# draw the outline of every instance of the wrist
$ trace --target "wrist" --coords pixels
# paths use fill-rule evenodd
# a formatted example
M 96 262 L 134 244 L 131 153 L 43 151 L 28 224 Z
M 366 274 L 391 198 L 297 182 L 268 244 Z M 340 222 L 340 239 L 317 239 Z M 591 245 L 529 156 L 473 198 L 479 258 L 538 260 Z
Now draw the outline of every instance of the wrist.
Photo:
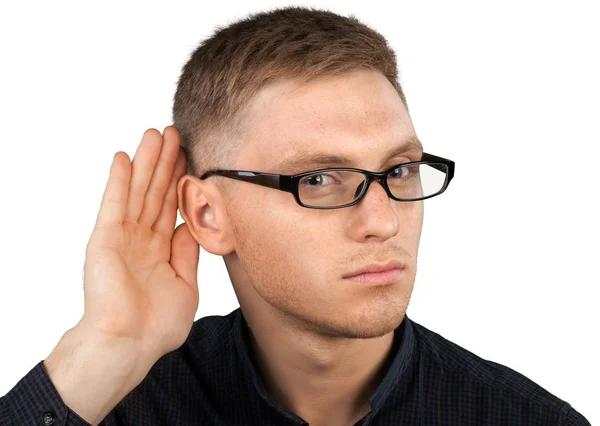
M 49 377 L 66 405 L 91 424 L 99 424 L 110 411 L 132 390 L 144 379 L 154 362 L 153 360 L 144 360 L 138 342 L 131 339 L 110 337 L 78 325 L 65 333 L 55 348 L 43 362 Z

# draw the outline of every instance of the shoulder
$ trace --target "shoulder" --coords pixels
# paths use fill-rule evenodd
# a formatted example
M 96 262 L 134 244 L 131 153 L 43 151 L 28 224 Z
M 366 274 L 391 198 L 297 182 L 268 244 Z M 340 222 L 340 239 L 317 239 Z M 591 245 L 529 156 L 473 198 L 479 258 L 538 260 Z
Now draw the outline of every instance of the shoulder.
M 418 355 L 423 383 L 428 383 L 424 391 L 434 394 L 433 387 L 452 390 L 461 401 L 472 398 L 472 404 L 481 405 L 480 410 L 490 409 L 490 412 L 497 410 L 499 414 L 509 411 L 519 411 L 511 414 L 519 414 L 537 418 L 538 414 L 546 419 L 562 424 L 571 408 L 569 404 L 517 371 L 505 365 L 489 360 L 484 359 L 422 325 L 411 320 L 414 332 L 416 350 Z
M 194 321 L 187 339 L 181 347 L 163 356 L 156 362 L 142 382 L 120 402 L 117 410 L 122 418 L 135 423 L 143 411 L 148 411 L 154 414 L 154 420 L 143 422 L 148 426 L 172 424 L 194 424 L 200 419 L 211 424 L 218 424 L 207 420 L 215 418 L 215 407 L 221 402 L 216 396 L 221 390 L 235 387 L 235 378 L 239 369 L 235 361 L 234 329 L 238 308 L 227 315 L 219 315 L 207 316 Z M 177 416 L 175 422 L 170 416 Z
M 189 335 L 181 349 L 196 353 L 196 355 L 205 359 L 211 358 L 225 352 L 229 353 L 232 349 L 234 344 L 234 328 L 240 308 L 238 308 L 226 315 L 214 315 L 202 317 L 194 322 Z
M 234 340 L 234 330 L 239 308 L 226 315 L 213 315 L 200 318 L 194 321 L 187 339 L 181 347 L 165 355 L 158 360 L 153 367 L 150 374 L 162 371 L 173 370 L 181 372 L 182 368 L 192 370 L 197 374 L 210 370 L 211 364 L 225 362 L 234 356 L 235 347 Z
M 163 356 L 154 366 L 154 370 L 171 369 L 176 365 L 181 368 L 184 364 L 186 368 L 195 370 L 195 374 L 210 370 L 212 364 L 225 362 L 233 356 L 235 351 L 234 332 L 236 318 L 239 308 L 226 315 L 212 315 L 203 317 L 194 321 L 187 339 L 181 347 L 174 351 Z

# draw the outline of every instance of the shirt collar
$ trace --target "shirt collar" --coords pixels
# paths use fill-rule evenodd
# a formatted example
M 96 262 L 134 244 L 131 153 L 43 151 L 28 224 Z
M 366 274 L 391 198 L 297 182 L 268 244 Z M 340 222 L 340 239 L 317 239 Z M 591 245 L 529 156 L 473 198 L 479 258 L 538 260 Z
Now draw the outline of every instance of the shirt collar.
M 396 384 L 407 375 L 413 357 L 414 339 L 414 332 L 412 322 L 406 314 L 403 321 L 394 331 L 394 339 L 392 350 L 395 354 L 390 366 L 378 388 L 369 399 L 371 406 L 371 413 L 378 411 L 388 398 Z M 248 327 L 240 307 L 235 314 L 234 327 L 234 341 L 241 359 L 243 370 L 247 373 L 247 377 L 263 400 L 276 409 L 289 417 L 290 415 L 279 407 L 275 401 L 268 395 L 262 379 L 257 372 L 257 368 L 251 355 L 251 348 Z

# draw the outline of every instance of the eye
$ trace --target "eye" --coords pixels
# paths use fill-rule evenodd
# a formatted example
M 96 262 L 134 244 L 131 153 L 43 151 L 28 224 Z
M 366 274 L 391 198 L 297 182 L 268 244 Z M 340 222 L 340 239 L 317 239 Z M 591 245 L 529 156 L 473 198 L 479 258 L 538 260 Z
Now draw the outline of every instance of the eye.
M 329 183 L 333 183 L 334 179 L 333 176 L 326 174 L 316 174 L 310 175 L 305 177 L 301 179 L 300 184 L 305 186 L 312 187 L 317 187 L 324 186 Z
M 392 178 L 399 178 L 406 177 L 410 172 L 410 171 L 409 167 L 405 167 L 401 166 L 403 167 L 398 167 L 392 170 L 388 175 Z

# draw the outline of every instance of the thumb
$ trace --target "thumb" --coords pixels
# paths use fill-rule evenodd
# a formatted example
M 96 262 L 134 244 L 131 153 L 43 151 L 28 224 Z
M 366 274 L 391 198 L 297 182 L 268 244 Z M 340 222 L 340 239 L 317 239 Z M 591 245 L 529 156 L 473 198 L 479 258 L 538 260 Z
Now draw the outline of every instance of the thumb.
M 187 224 L 184 222 L 175 229 L 171 244 L 171 252 L 170 263 L 176 274 L 193 287 L 196 288 L 198 284 L 197 279 L 199 259 L 199 245 L 189 231 Z

